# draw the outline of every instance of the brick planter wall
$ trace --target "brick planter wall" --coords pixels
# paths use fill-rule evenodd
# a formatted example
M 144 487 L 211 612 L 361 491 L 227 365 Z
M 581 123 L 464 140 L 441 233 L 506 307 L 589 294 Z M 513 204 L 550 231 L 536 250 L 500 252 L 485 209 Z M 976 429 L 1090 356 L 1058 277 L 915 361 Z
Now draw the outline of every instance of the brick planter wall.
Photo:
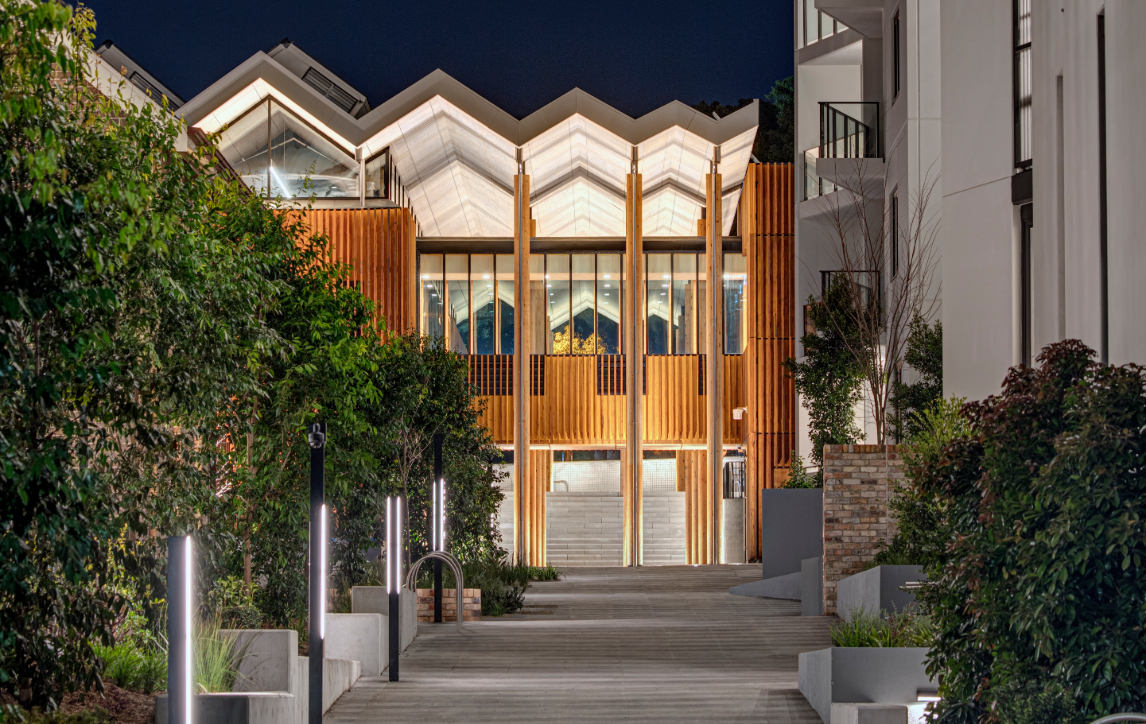
M 466 588 L 463 592 L 463 621 L 481 621 L 481 590 Z M 424 622 L 428 623 L 434 621 L 434 590 L 430 589 L 417 589 L 417 602 L 418 622 Z M 442 622 L 456 622 L 456 613 L 457 604 L 456 589 L 443 589 L 442 612 Z
M 880 541 L 889 542 L 895 533 L 895 523 L 889 516 L 887 506 L 888 496 L 894 493 L 895 481 L 904 478 L 898 445 L 826 445 L 823 452 L 824 488 L 824 508 L 823 613 L 828 616 L 836 613 L 837 581 L 858 572 L 876 555 Z

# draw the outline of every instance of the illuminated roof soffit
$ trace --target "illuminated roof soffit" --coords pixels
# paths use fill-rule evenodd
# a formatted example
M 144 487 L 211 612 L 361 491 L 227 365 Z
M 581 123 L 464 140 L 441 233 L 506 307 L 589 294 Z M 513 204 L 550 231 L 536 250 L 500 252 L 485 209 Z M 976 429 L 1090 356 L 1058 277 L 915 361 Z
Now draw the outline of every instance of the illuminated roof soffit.
M 718 121 L 676 101 L 635 120 L 577 88 L 519 121 L 439 69 L 356 120 L 261 51 L 184 105 L 178 113 L 191 125 L 212 133 L 269 95 L 339 144 L 367 159 L 388 146 L 425 236 L 512 237 L 512 199 L 517 147 L 521 146 L 527 173 L 531 174 L 531 203 L 540 236 L 624 236 L 624 187 L 632 146 L 637 146 L 644 191 L 644 235 L 649 236 L 693 236 L 704 204 L 704 181 L 716 144 L 720 144 L 725 234 L 729 232 L 756 130 L 759 109 L 755 103 Z

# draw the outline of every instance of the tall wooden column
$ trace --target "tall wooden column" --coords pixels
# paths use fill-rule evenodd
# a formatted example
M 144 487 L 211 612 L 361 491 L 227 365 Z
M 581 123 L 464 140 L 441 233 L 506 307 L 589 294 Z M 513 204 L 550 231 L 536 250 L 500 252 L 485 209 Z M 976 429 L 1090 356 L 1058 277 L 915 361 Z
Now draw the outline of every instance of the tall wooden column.
M 711 503 L 707 541 L 707 563 L 714 564 L 719 563 L 721 534 L 721 512 L 723 493 L 722 479 L 723 457 L 723 407 L 722 402 L 723 380 L 723 254 L 721 173 L 706 174 L 706 220 L 705 227 L 707 292 L 705 318 L 708 328 L 705 356 L 705 387 L 707 398 L 707 490 Z M 719 157 L 717 146 L 715 167 Z
M 624 503 L 624 565 L 640 565 L 642 561 L 642 519 L 643 497 L 642 473 L 643 457 L 643 366 L 644 354 L 643 273 L 644 269 L 642 205 L 642 175 L 635 173 L 636 161 L 634 149 L 633 173 L 628 174 L 626 184 L 626 248 L 624 281 L 626 285 L 623 316 L 627 322 L 624 337 L 626 388 L 626 445 L 624 453 L 624 477 L 622 487 Z
M 530 402 L 531 388 L 530 341 L 530 248 L 531 232 L 529 176 L 523 173 L 514 176 L 514 330 L 515 340 L 513 364 L 514 444 L 514 554 L 518 561 L 527 564 L 536 552 L 529 550 L 533 520 L 527 509 L 528 489 L 532 481 L 530 477 Z

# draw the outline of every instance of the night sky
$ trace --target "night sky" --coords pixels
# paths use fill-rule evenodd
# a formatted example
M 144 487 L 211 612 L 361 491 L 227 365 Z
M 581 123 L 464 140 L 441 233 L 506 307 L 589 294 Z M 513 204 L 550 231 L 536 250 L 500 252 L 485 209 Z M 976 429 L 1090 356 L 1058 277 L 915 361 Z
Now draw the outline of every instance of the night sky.
M 792 74 L 793 53 L 792 0 L 757 0 L 670 2 L 460 2 L 453 0 L 386 2 L 207 0 L 168 3 L 157 0 L 85 0 L 97 15 L 96 44 L 109 39 L 186 101 L 257 52 L 268 50 L 286 37 L 366 95 L 373 108 L 439 67 L 509 113 L 521 118 L 577 86 L 634 117 L 676 99 L 691 104 L 703 100 L 734 103 L 742 97 L 763 98 L 775 80 Z

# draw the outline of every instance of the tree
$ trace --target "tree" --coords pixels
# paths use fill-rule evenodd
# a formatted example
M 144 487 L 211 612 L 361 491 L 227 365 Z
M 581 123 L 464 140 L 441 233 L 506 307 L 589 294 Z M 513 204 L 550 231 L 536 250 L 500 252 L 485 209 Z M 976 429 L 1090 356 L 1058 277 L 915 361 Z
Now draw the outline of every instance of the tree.
M 846 312 L 852 306 L 850 286 L 841 282 L 832 284 L 820 301 L 808 298 L 807 317 L 814 329 L 801 338 L 805 360 L 788 359 L 784 363 L 785 369 L 793 378 L 796 391 L 809 417 L 809 432 L 812 444 L 810 459 L 820 470 L 816 477 L 822 483 L 822 457 L 824 444 L 855 444 L 862 434 L 855 421 L 854 407 L 861 399 L 861 384 L 860 369 L 851 351 L 856 342 L 847 340 L 856 333 Z
M 871 407 L 877 444 L 885 445 L 895 371 L 901 366 L 914 319 L 930 320 L 938 306 L 939 283 L 936 277 L 938 224 L 928 210 L 935 182 L 925 175 L 920 188 L 908 201 L 908 223 L 904 225 L 890 215 L 899 210 L 886 200 L 891 196 L 884 177 L 874 178 L 864 159 L 840 159 L 837 163 L 837 192 L 820 197 L 829 223 L 837 269 L 832 275 L 851 288 L 851 304 L 830 316 L 831 325 L 855 332 L 842 337 L 860 372 Z
M 942 399 L 943 387 L 942 323 L 936 322 L 932 327 L 920 315 L 911 320 L 903 361 L 919 374 L 913 383 L 902 383 L 898 374 L 893 382 L 890 402 L 895 414 L 889 420 L 893 437 L 898 441 L 910 441 L 923 430 L 920 416 L 937 400 Z
M 1146 371 L 1135 365 L 1101 367 L 1092 361 L 1096 354 L 1075 339 L 1045 347 L 1038 358 L 1039 368 L 1012 367 L 1000 394 L 963 407 L 970 434 L 953 440 L 938 458 L 927 461 L 913 477 L 940 502 L 951 535 L 936 564 L 937 574 L 919 596 L 930 609 L 938 636 L 929 656 L 929 671 L 938 675 L 942 700 L 935 711 L 939 722 L 979 723 L 1020 720 L 1034 709 L 1077 713 L 1083 722 L 1115 712 L 1140 711 L 1146 706 L 1146 582 L 1138 571 L 1146 558 L 1146 476 Z M 1040 701 L 1048 695 L 1062 706 Z
M 764 163 L 792 163 L 795 157 L 794 152 L 794 77 L 790 76 L 775 82 L 771 90 L 760 103 L 759 124 L 752 152 L 757 160 Z M 691 106 L 702 113 L 721 118 L 750 104 L 754 99 L 741 98 L 736 105 L 727 105 L 718 101 L 703 101 Z

